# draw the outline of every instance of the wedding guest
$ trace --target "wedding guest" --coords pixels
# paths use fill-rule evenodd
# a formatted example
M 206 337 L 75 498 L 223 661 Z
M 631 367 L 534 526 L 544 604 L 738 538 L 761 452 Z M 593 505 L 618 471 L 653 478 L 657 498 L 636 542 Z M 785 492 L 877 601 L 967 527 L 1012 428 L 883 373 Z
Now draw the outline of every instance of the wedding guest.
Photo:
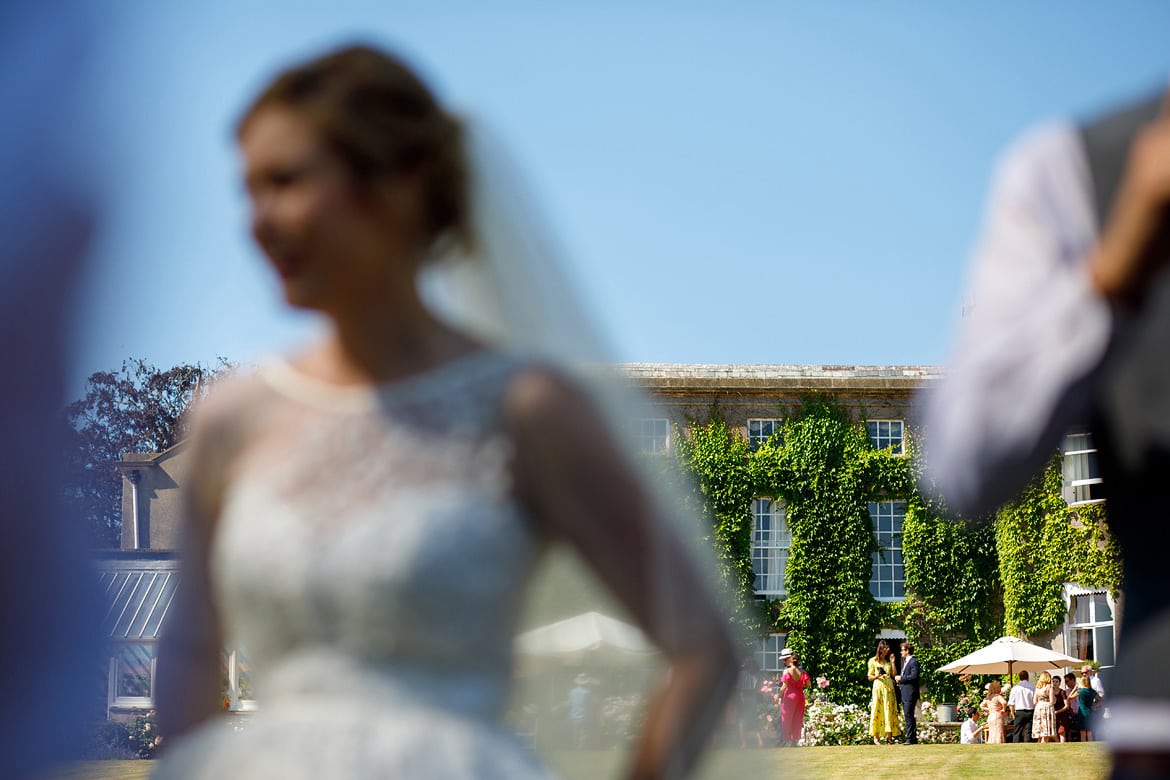
M 1053 704 L 1056 721 L 1058 738 L 1060 742 L 1066 742 L 1069 729 L 1070 713 L 1067 695 L 1063 688 L 1060 675 L 1055 675 L 1052 679 Z
M 1001 685 L 996 679 L 988 684 L 985 698 L 980 707 L 987 715 L 986 730 L 986 743 L 991 744 L 1002 744 L 1006 742 L 1005 723 L 1008 706 L 1007 702 L 1001 694 Z
M 1019 673 L 1019 682 L 1012 687 L 1009 694 L 1008 703 L 1013 726 L 1012 733 L 1012 741 L 1019 743 L 1031 741 L 1031 728 L 1035 705 L 1035 695 L 1036 689 L 1029 679 L 1029 673 L 1025 670 Z
M 1170 701 L 1170 678 L 1159 671 L 1170 656 L 1170 611 L 1166 611 L 1143 630 L 1130 636 L 1129 664 L 1116 669 L 1110 688 L 1120 691 L 1143 690 L 1149 696 L 1144 703 L 1115 698 L 1110 702 L 1109 717 L 1100 720 L 1097 736 L 1109 743 L 1113 753 L 1113 780 L 1145 780 L 1170 777 L 1170 711 L 1149 705 L 1157 701 Z
M 928 395 L 924 426 L 928 480 L 939 487 L 951 510 L 975 517 L 1011 498 L 1049 461 L 1062 436 L 1076 426 L 1090 425 L 1109 502 L 1110 530 L 1124 558 L 1125 631 L 1130 632 L 1170 604 L 1162 552 L 1149 542 L 1163 500 L 1164 466 L 1170 456 L 1170 401 L 1166 360 L 1170 277 L 1170 93 L 1163 87 L 1084 122 L 1061 118 L 1028 131 L 1005 153 L 996 171 L 982 236 L 976 247 L 965 298 L 974 308 L 961 319 L 947 378 Z
M 1047 671 L 1042 671 L 1037 679 L 1035 694 L 1035 704 L 1031 729 L 1031 737 L 1041 743 L 1046 743 L 1054 741 L 1057 733 L 1057 728 L 1052 680 L 1051 674 Z
M 879 640 L 875 654 L 867 663 L 867 676 L 872 685 L 870 732 L 875 745 L 881 745 L 883 737 L 887 744 L 893 744 L 893 737 L 902 734 L 897 709 L 897 697 L 893 678 L 894 666 L 890 648 L 885 640 Z
M 1170 695 L 1157 695 L 1141 681 L 1147 672 L 1129 659 L 1128 637 L 1140 635 L 1170 604 L 1163 549 L 1149 540 L 1158 538 L 1170 455 L 1170 361 L 1165 360 L 1170 330 L 1170 96 L 1163 82 L 1157 89 L 1086 121 L 1057 120 L 1035 129 L 1016 142 L 1001 162 L 964 300 L 974 305 L 962 318 L 946 380 L 930 391 L 922 427 L 927 432 L 925 485 L 937 485 L 952 511 L 979 517 L 1015 494 L 1048 462 L 1066 432 L 1091 432 L 1103 488 L 1108 491 L 1109 530 L 1124 562 L 1121 589 L 1126 595 L 1110 702 L 1110 736 L 1114 778 L 1140 776 L 1150 764 L 1170 768 L 1170 740 L 1131 739 L 1132 734 L 1170 734 Z
M 1106 693 L 1104 686 L 1096 669 L 1088 664 L 1084 664 L 1081 669 L 1081 674 L 1089 676 L 1091 686 L 1097 695 L 1093 708 L 1096 713 L 1103 707 Z
M 1082 742 L 1092 741 L 1093 715 L 1093 710 L 1098 698 L 1096 691 L 1092 687 L 1090 676 L 1083 672 L 1080 678 L 1077 698 L 1081 722 L 1080 738 Z
M 737 694 L 734 704 L 734 715 L 740 748 L 747 748 L 749 735 L 757 748 L 764 747 L 760 727 L 761 680 L 758 667 L 753 658 L 747 658 L 742 663 L 737 685 Z
M 984 727 L 977 722 L 975 712 L 971 711 L 968 716 L 962 723 L 960 731 L 960 740 L 961 744 L 981 744 L 983 741 L 983 735 Z
M 780 721 L 777 744 L 781 746 L 794 746 L 798 744 L 802 734 L 806 701 L 805 688 L 809 687 L 810 682 L 808 674 L 799 666 L 799 658 L 788 648 L 784 648 L 779 656 L 787 667 L 781 678 L 780 705 Z
M 1070 672 L 1064 675 L 1069 721 L 1067 733 L 1067 740 L 1071 742 L 1081 741 L 1081 735 L 1084 728 L 1084 721 L 1081 714 L 1079 700 L 1079 688 L 1077 678 L 1074 673 Z
M 575 679 L 575 685 L 568 693 L 568 713 L 571 727 L 573 747 L 579 750 L 584 748 L 590 743 L 590 716 L 593 709 L 593 702 L 594 694 L 589 685 L 590 680 L 587 674 L 579 673 Z
M 920 693 L 920 666 L 913 654 L 914 648 L 910 642 L 903 642 L 900 649 L 903 657 L 901 674 L 895 675 L 898 694 L 901 703 L 905 724 L 906 744 L 918 744 L 917 730 L 916 711 Z

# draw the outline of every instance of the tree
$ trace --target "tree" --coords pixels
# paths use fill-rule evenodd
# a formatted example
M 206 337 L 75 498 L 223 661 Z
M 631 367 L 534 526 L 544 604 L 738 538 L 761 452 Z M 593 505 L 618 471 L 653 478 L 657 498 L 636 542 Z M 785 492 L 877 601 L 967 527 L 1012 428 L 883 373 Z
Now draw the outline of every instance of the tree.
M 68 405 L 63 413 L 68 436 L 65 491 L 68 512 L 88 530 L 93 544 L 98 547 L 118 547 L 121 526 L 121 479 L 115 467 L 125 453 L 149 453 L 163 451 L 181 440 L 188 433 L 184 413 L 195 398 L 205 395 L 212 382 L 232 367 L 222 357 L 214 368 L 185 364 L 163 371 L 141 359 L 126 360 L 117 372 L 95 372 L 88 378 L 84 397 Z

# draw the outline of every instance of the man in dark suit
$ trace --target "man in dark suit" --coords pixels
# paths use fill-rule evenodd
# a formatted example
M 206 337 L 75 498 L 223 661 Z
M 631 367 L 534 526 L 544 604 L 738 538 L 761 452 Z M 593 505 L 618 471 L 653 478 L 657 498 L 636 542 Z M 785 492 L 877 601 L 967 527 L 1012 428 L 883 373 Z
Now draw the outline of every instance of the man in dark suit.
M 918 744 L 915 711 L 919 696 L 919 678 L 920 670 L 918 661 L 913 657 L 913 645 L 905 642 L 901 644 L 902 664 L 901 674 L 895 676 L 905 722 L 906 744 Z

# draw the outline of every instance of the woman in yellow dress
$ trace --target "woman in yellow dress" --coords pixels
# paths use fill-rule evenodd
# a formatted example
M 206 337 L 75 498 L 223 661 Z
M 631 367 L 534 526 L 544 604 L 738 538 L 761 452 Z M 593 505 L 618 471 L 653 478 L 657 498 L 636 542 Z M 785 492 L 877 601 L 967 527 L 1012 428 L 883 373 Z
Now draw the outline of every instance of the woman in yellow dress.
M 879 640 L 875 657 L 870 658 L 867 663 L 867 675 L 872 684 L 871 722 L 870 731 L 875 744 L 881 744 L 881 738 L 892 744 L 893 737 L 901 734 L 894 680 L 894 664 L 889 646 L 884 640 Z

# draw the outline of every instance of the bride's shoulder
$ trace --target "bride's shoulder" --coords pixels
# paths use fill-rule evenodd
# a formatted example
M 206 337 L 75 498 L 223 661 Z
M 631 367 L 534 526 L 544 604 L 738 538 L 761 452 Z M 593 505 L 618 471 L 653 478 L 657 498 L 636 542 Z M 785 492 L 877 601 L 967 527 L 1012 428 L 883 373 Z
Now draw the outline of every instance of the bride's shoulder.
M 547 404 L 558 403 L 566 398 L 580 393 L 574 381 L 570 379 L 564 370 L 550 363 L 535 360 L 514 363 L 508 374 L 503 391 L 503 400 L 507 410 L 516 412 L 527 413 L 537 412 Z
M 192 406 L 195 420 L 203 424 L 214 424 L 227 422 L 246 414 L 265 401 L 271 394 L 258 374 L 264 368 L 245 367 L 236 369 L 217 379 L 207 393 Z
M 560 431 L 562 435 L 584 432 L 603 419 L 596 391 L 587 385 L 586 381 L 571 374 L 563 367 L 547 362 L 533 360 L 516 364 L 509 373 L 502 394 L 502 403 L 505 425 L 515 428 L 539 431 Z
M 533 362 L 518 367 L 510 374 L 502 395 L 502 423 L 505 434 L 514 442 L 517 466 L 532 465 L 538 472 L 556 464 L 573 464 L 574 469 L 601 462 L 621 462 L 620 432 L 616 428 L 613 401 L 588 378 L 580 378 L 566 369 L 553 364 Z
M 212 449 L 220 452 L 238 438 L 260 417 L 263 410 L 271 408 L 275 395 L 254 368 L 237 368 L 230 373 L 217 379 L 214 384 L 203 397 L 194 402 L 188 413 L 190 435 L 200 449 Z

